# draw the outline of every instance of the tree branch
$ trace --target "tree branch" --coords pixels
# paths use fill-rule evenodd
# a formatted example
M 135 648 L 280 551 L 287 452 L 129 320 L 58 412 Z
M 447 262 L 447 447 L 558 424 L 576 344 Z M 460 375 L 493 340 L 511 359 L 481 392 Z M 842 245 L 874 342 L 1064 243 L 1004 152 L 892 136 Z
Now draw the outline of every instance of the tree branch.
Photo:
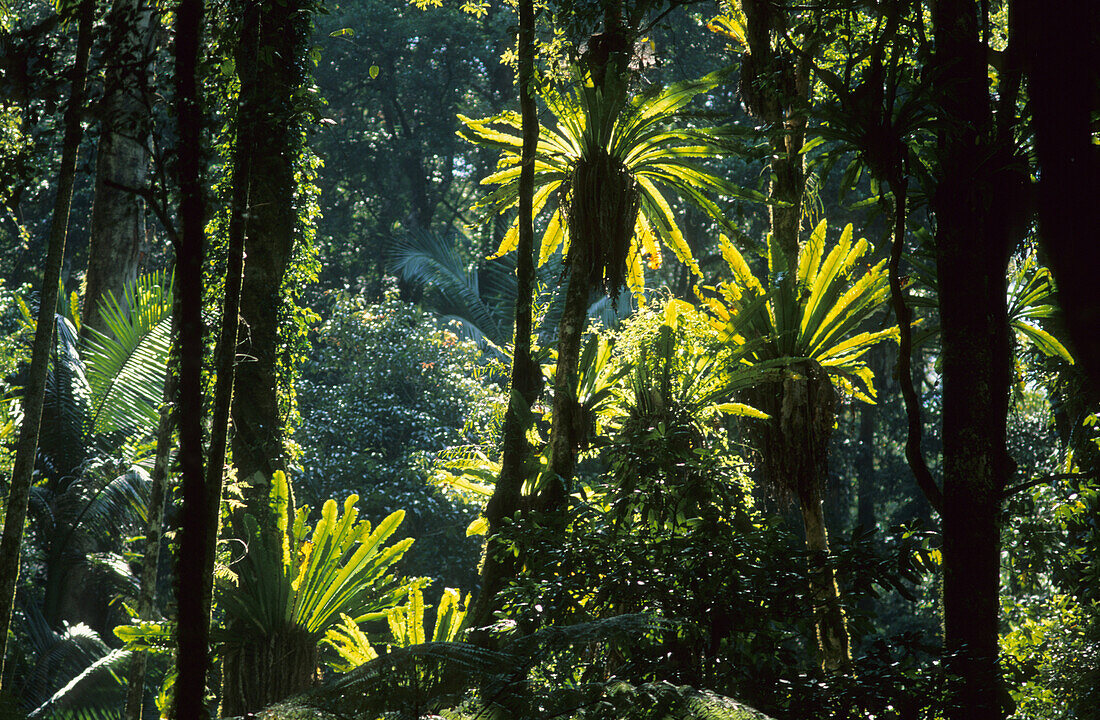
M 1056 473 L 1035 478 L 1005 489 L 1002 495 L 1002 500 L 1006 499 L 1018 493 L 1037 486 L 1052 482 L 1071 479 L 1092 477 L 1091 473 Z

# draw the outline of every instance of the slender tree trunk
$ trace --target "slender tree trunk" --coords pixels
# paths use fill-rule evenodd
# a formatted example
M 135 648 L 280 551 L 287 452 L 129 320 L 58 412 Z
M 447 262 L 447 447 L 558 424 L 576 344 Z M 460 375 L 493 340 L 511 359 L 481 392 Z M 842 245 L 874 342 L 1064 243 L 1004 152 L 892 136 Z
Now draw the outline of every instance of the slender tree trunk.
M 799 487 L 799 504 L 805 529 L 807 549 L 810 553 L 809 580 L 816 639 L 822 668 L 829 674 L 846 671 L 851 663 L 850 643 L 846 619 L 840 601 L 840 595 L 833 569 L 829 563 L 829 548 L 820 482 L 815 482 Z
M 233 399 L 235 386 L 236 355 L 244 263 L 244 249 L 251 180 L 252 148 L 251 137 L 245 132 L 238 132 L 234 153 L 233 190 L 230 224 L 228 234 L 228 257 L 221 324 L 215 358 L 216 382 L 206 481 L 210 503 L 206 509 L 208 521 L 216 527 L 220 519 L 221 492 L 224 476 L 231 404 Z M 261 709 L 262 705 L 248 705 L 247 701 L 232 692 L 239 686 L 235 683 L 227 682 L 229 668 L 223 669 L 223 712 L 232 716 Z M 258 674 L 271 671 L 269 667 L 249 667 L 250 671 Z M 242 577 L 240 583 L 249 582 L 252 578 Z M 211 570 L 214 558 L 211 546 Z
M 470 617 L 471 626 L 478 627 L 488 624 L 495 609 L 494 599 L 507 576 L 514 572 L 514 557 L 495 539 L 503 521 L 514 516 L 520 510 L 530 448 L 526 438 L 527 424 L 524 420 L 541 391 L 541 370 L 531 355 L 531 338 L 533 329 L 532 300 L 535 275 L 533 252 L 534 238 L 533 215 L 534 165 L 539 129 L 534 90 L 534 0 L 522 0 L 519 4 L 519 57 L 518 78 L 522 127 L 521 172 L 519 183 L 519 235 L 517 247 L 517 287 L 511 392 L 509 405 L 503 428 L 503 453 L 501 473 L 486 509 L 486 517 L 489 523 L 485 554 L 480 575 L 481 588 Z
M 937 219 L 936 245 L 942 342 L 943 398 L 943 508 L 944 628 L 949 671 L 954 677 L 948 719 L 1001 720 L 1004 716 L 998 648 L 1001 501 L 1011 465 L 1006 448 L 1006 422 L 1011 376 L 1011 347 L 1006 305 L 1006 275 L 1009 256 L 1024 226 L 1020 216 L 1029 177 L 1014 153 L 1011 129 L 995 127 L 988 85 L 986 50 L 980 39 L 977 5 L 971 0 L 940 0 L 934 7 L 935 63 L 942 114 L 938 144 L 940 180 L 931 203 Z M 1001 94 L 1015 93 L 1014 85 L 1002 74 Z
M 920 400 L 912 380 L 912 312 L 905 301 L 904 290 L 901 283 L 900 265 L 904 249 L 907 211 L 907 180 L 901 172 L 900 159 L 890 177 L 880 178 L 886 181 L 894 197 L 894 203 L 888 214 L 893 220 L 893 237 L 888 268 L 888 275 L 891 292 L 891 302 L 899 328 L 899 341 L 897 373 L 907 417 L 907 433 L 905 449 L 905 456 L 919 488 L 935 510 L 942 511 L 943 503 L 942 492 L 932 476 L 924 457 L 922 447 L 923 425 L 921 414 Z
M 312 20 L 307 5 L 300 0 L 281 3 L 248 1 L 236 61 L 241 83 L 241 113 L 238 136 L 250 138 L 253 144 L 249 213 L 245 239 L 246 264 L 241 295 L 242 351 L 249 359 L 237 368 L 237 387 L 232 408 L 234 430 L 233 459 L 240 478 L 253 484 L 246 496 L 250 509 L 264 515 L 269 495 L 270 480 L 276 470 L 285 470 L 283 422 L 279 396 L 280 376 L 279 359 L 279 317 L 283 305 L 283 283 L 298 231 L 295 170 L 302 145 L 302 91 L 306 84 L 305 55 Z
M 582 426 L 581 413 L 576 394 L 580 348 L 587 320 L 588 299 L 592 281 L 587 243 L 583 238 L 576 238 L 571 245 L 569 253 L 569 275 L 564 306 L 558 330 L 557 341 L 558 356 L 556 365 L 552 411 L 552 426 L 549 443 L 549 479 L 541 491 L 540 504 L 545 508 L 561 507 L 568 495 L 566 484 L 572 479 L 575 467 L 577 445 Z
M 865 533 L 874 530 L 876 526 L 874 502 L 875 493 L 874 442 L 874 434 L 876 405 L 861 404 L 859 412 L 860 422 L 858 439 L 857 474 L 857 524 Z
M 91 233 L 82 320 L 82 335 L 86 337 L 90 328 L 106 331 L 98 310 L 99 302 L 110 293 L 121 302 L 125 288 L 137 279 L 141 244 L 145 239 L 145 217 L 143 199 L 134 191 L 145 188 L 148 178 L 151 102 L 149 86 L 155 33 L 152 8 L 143 0 L 115 0 L 109 16 L 112 55 L 109 59 L 102 109 L 91 225 Z
M 771 231 L 790 263 L 794 263 L 798 253 L 805 180 L 803 148 L 807 119 L 798 103 L 808 101 L 810 89 L 810 61 L 808 55 L 802 55 L 797 59 L 775 51 L 771 34 L 782 21 L 776 16 L 780 10 L 769 0 L 743 0 L 742 6 L 747 22 L 746 34 L 749 50 L 742 58 L 741 94 L 750 113 L 766 123 L 772 147 L 769 190 L 769 215 Z
M 210 503 L 204 481 L 202 437 L 203 408 L 201 382 L 203 349 L 202 296 L 201 282 L 204 259 L 204 227 L 206 216 L 201 167 L 202 112 L 197 74 L 204 13 L 203 0 L 181 0 L 176 11 L 176 108 L 179 135 L 180 233 L 176 249 L 178 277 L 176 284 L 180 326 L 178 347 L 180 387 L 178 405 L 180 446 L 179 455 L 184 503 L 177 574 L 178 635 L 177 674 L 174 710 L 176 719 L 204 720 L 209 716 L 204 701 L 207 675 L 210 665 L 209 645 L 211 593 L 201 591 L 211 583 L 211 570 L 206 566 L 207 548 L 216 541 L 217 527 L 209 522 L 207 510 Z
M 178 380 L 174 371 L 170 369 L 165 382 L 163 403 L 161 407 L 157 433 L 155 457 L 148 508 L 144 550 L 137 606 L 138 617 L 142 620 L 153 620 L 156 616 L 156 592 L 161 544 L 164 528 L 165 503 L 169 482 L 169 463 L 175 419 L 175 401 L 178 390 Z M 145 650 L 133 653 L 129 667 L 125 716 L 126 720 L 141 720 L 144 703 L 144 692 L 147 657 Z M 173 327 L 173 336 L 178 335 L 178 314 L 174 310 Z
M 82 0 L 78 8 L 78 34 L 69 101 L 65 114 L 65 132 L 44 275 L 40 292 L 40 302 L 30 368 L 24 393 L 23 414 L 6 509 L 3 533 L 0 543 L 0 686 L 2 686 L 3 667 L 19 572 L 21 546 L 38 444 L 50 352 L 53 346 L 54 324 L 79 147 L 82 135 L 81 117 L 85 102 L 94 9 L 94 0 Z

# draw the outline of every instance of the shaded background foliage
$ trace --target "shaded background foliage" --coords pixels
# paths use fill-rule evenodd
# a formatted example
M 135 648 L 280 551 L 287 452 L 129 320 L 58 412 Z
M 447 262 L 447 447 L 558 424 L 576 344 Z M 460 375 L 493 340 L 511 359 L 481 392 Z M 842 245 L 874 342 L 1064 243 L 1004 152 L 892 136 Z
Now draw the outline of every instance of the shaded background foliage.
M 363 515 L 375 521 L 399 509 L 407 511 L 403 531 L 418 539 L 406 557 L 405 569 L 409 574 L 436 577 L 443 586 L 472 588 L 479 542 L 465 537 L 466 527 L 479 510 L 466 499 L 428 484 L 434 461 L 442 449 L 470 444 L 491 451 L 495 444 L 503 395 L 498 387 L 486 381 L 489 370 L 481 365 L 476 344 L 459 338 L 455 329 L 390 294 L 380 302 L 370 302 L 362 296 L 339 292 L 329 296 L 326 317 L 316 331 L 311 358 L 304 367 L 299 386 L 302 425 L 296 436 L 303 449 L 300 468 L 295 477 L 295 487 L 303 501 L 318 507 L 327 497 L 341 498 L 352 491 L 359 494 Z

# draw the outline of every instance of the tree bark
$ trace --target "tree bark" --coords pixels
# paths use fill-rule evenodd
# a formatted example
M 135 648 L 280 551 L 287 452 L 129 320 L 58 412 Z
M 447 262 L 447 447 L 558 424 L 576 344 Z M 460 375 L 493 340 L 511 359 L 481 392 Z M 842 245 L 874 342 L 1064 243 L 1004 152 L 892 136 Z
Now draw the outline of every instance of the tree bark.
M 805 180 L 804 156 L 801 151 L 804 144 L 807 119 L 800 105 L 808 101 L 810 89 L 810 56 L 804 53 L 795 59 L 777 52 L 772 44 L 772 34 L 779 22 L 777 6 L 769 0 L 743 0 L 742 6 L 747 22 L 746 34 L 749 50 L 742 58 L 741 93 L 748 111 L 766 123 L 772 146 L 769 189 L 769 217 L 771 231 L 790 264 L 794 263 L 798 253 Z
M 99 302 L 110 294 L 121 302 L 126 287 L 136 281 L 141 245 L 145 238 L 145 217 L 143 199 L 134 191 L 145 188 L 148 178 L 151 102 L 149 85 L 155 33 L 152 8 L 142 0 L 115 0 L 109 15 L 112 53 L 106 73 L 92 212 L 89 254 L 82 318 L 82 336 L 87 337 L 91 328 L 106 331 L 99 312 Z
M 241 292 L 242 350 L 248 361 L 239 364 L 232 413 L 234 429 L 233 460 L 240 478 L 254 485 L 246 494 L 249 510 L 265 514 L 271 478 L 276 470 L 285 470 L 283 419 L 280 409 L 279 326 L 280 309 L 284 306 L 283 283 L 298 231 L 295 172 L 302 143 L 302 93 L 306 80 L 306 49 L 311 21 L 309 6 L 300 0 L 288 0 L 284 3 L 248 1 L 236 61 L 241 83 L 238 137 L 249 137 L 254 144 L 251 174 L 251 195 L 245 239 L 246 264 Z
M 169 463 L 175 417 L 174 406 L 179 383 L 174 372 L 170 371 L 165 381 L 164 402 L 160 409 L 160 415 L 156 439 L 156 449 L 148 508 L 144 550 L 137 605 L 138 617 L 142 620 L 153 620 L 156 616 L 156 592 L 161 544 L 164 528 L 165 504 L 169 481 Z M 128 720 L 141 720 L 144 704 L 144 690 L 147 661 L 147 652 L 139 651 L 132 654 L 128 673 L 127 698 L 124 717 Z M 178 325 L 178 312 L 174 317 L 173 325 Z
M 1100 224 L 1094 193 L 1100 184 L 1100 150 L 1093 142 L 1094 127 L 1089 127 L 1092 115 L 1099 107 L 1095 90 L 1100 74 L 1096 60 L 1100 30 L 1096 5 L 1089 0 L 1072 0 L 1059 4 L 1056 11 L 1036 0 L 1018 0 L 1020 36 L 1024 43 L 1023 60 L 1028 79 L 1037 155 L 1041 170 L 1038 191 L 1040 238 L 1058 286 L 1058 294 L 1075 355 L 1092 382 L 1088 392 L 1094 402 L 1100 399 L 1100 304 L 1097 298 L 1094 264 L 1082 261 L 1094 250 L 1096 232 Z
M 576 395 L 580 347 L 587 320 L 588 299 L 592 280 L 589 271 L 589 259 L 586 238 L 575 238 L 569 250 L 569 275 L 564 306 L 557 334 L 558 355 L 555 373 L 552 409 L 552 425 L 549 443 L 550 462 L 548 468 L 549 479 L 541 489 L 540 504 L 545 509 L 560 507 L 568 497 L 567 484 L 573 477 L 581 424 L 579 416 L 581 411 Z
M 258 711 L 267 706 L 308 689 L 316 679 L 318 663 L 318 642 L 303 627 L 291 626 L 264 637 L 252 638 L 229 649 L 224 658 L 222 715 L 227 716 L 244 716 Z
M 519 234 L 517 248 L 517 287 L 510 401 L 503 428 L 503 453 L 501 473 L 485 512 L 489 527 L 481 572 L 478 598 L 470 614 L 470 625 L 479 627 L 489 624 L 496 606 L 494 600 L 505 580 L 515 570 L 515 559 L 496 538 L 505 519 L 514 517 L 521 507 L 523 486 L 530 449 L 526 436 L 528 425 L 524 420 L 541 391 L 541 369 L 531 356 L 531 338 L 533 329 L 532 302 L 535 274 L 533 253 L 534 239 L 533 213 L 534 165 L 539 129 L 534 89 L 534 0 L 522 0 L 519 4 L 519 43 L 518 76 L 522 130 L 521 171 L 519 182 Z
M 781 385 L 767 384 L 751 392 L 751 403 L 771 415 L 769 420 L 749 426 L 761 454 L 760 466 L 765 482 L 780 499 L 792 499 L 798 502 L 803 520 L 809 559 L 809 585 L 816 640 L 822 669 L 829 673 L 845 672 L 851 664 L 850 640 L 835 575 L 828 559 L 829 549 L 822 499 L 822 488 L 827 472 L 827 451 L 834 420 L 836 393 L 825 370 L 815 360 L 793 362 L 785 372 Z
M 1023 227 L 1019 216 L 1029 178 L 1013 153 L 1012 131 L 995 127 L 988 85 L 985 46 L 981 43 L 977 7 L 971 0 L 940 0 L 933 8 L 935 39 L 934 67 L 937 75 L 942 122 L 938 141 L 939 181 L 931 203 L 936 217 L 936 254 L 942 334 L 943 410 L 943 592 L 945 643 L 951 677 L 949 719 L 1000 720 L 1004 717 L 998 650 L 1001 500 L 1011 464 L 1006 449 L 1006 422 L 1011 376 L 1011 349 L 1006 304 L 1008 258 Z M 1009 81 L 1002 81 L 999 93 L 1015 92 Z
M 202 114 L 197 76 L 204 12 L 202 0 L 181 0 L 176 11 L 176 110 L 179 136 L 180 234 L 176 250 L 178 277 L 176 285 L 179 322 L 179 452 L 184 506 L 179 548 L 176 593 L 178 609 L 177 638 L 177 674 L 174 708 L 176 718 L 202 720 L 209 716 L 204 700 L 210 660 L 209 645 L 211 594 L 200 590 L 211 582 L 211 574 L 205 563 L 207 549 L 216 539 L 217 527 L 210 524 L 206 510 L 209 504 L 203 470 L 202 426 L 203 408 L 201 378 L 203 352 L 202 287 L 206 210 L 202 182 Z
M 23 413 L 6 509 L 3 533 L 0 543 L 0 688 L 3 683 L 3 667 L 19 572 L 21 547 L 37 450 L 50 353 L 53 346 L 54 324 L 80 142 L 82 135 L 81 115 L 84 110 L 94 14 L 94 0 L 82 0 L 78 8 L 78 34 L 69 101 L 65 114 L 65 129 L 57 193 L 55 200 L 30 367 L 24 392 Z
M 239 129 L 234 152 L 233 183 L 231 213 L 228 235 L 228 253 L 222 316 L 215 356 L 216 381 L 206 478 L 208 504 L 205 509 L 207 522 L 216 529 L 220 522 L 221 496 L 225 471 L 230 411 L 235 388 L 236 355 L 243 279 L 245 234 L 252 178 L 252 142 L 246 126 Z M 233 694 L 239 683 L 225 681 L 227 668 L 223 668 L 223 702 L 226 707 L 247 709 L 230 712 L 222 708 L 230 716 L 261 709 L 262 705 L 249 706 L 246 699 Z M 268 666 L 248 667 L 248 670 L 261 677 L 278 671 Z M 216 547 L 210 544 L 206 561 L 212 574 Z M 267 655 L 259 655 L 252 659 L 258 662 L 267 659 Z M 241 577 L 240 582 L 249 582 L 251 578 Z M 246 545 L 252 538 L 244 537 Z

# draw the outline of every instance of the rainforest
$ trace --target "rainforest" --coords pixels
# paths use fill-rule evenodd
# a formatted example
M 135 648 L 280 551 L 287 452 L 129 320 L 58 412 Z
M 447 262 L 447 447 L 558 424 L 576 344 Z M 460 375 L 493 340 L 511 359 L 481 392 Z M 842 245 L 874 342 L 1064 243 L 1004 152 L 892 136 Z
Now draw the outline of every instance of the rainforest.
M 1088 0 L 104 0 L 0 0 L 0 720 L 304 720 L 1097 720 L 1100 704 L 1100 313 L 1091 254 L 1100 224 L 1100 15 Z

